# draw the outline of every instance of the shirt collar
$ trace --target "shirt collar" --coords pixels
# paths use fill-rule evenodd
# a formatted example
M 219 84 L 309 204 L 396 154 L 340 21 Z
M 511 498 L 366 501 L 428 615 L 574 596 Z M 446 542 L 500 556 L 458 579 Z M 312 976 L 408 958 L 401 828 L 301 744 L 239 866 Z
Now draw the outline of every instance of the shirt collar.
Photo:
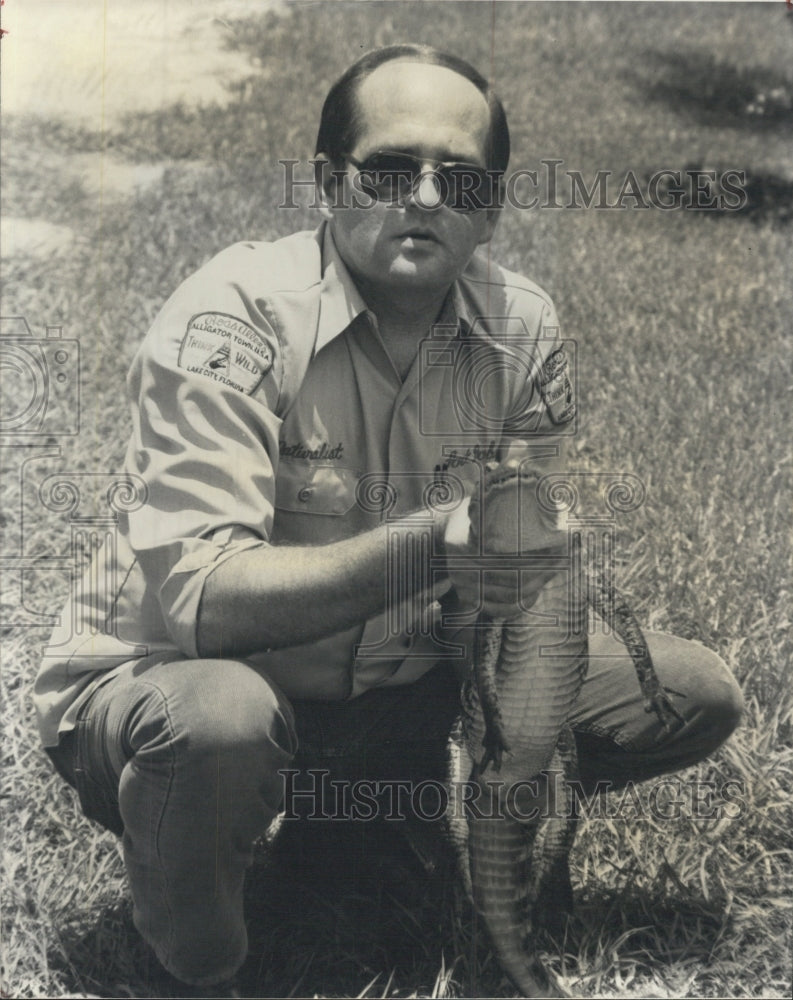
M 320 293 L 320 306 L 317 333 L 315 345 L 315 354 L 345 330 L 360 314 L 368 312 L 367 307 L 352 279 L 338 251 L 327 223 L 323 223 L 319 233 L 322 253 L 322 279 Z
M 337 249 L 329 227 L 325 221 L 320 228 L 319 236 L 322 250 L 322 280 L 320 294 L 320 307 L 315 348 L 316 353 L 338 336 L 361 314 L 367 314 L 376 325 L 375 318 L 369 311 Z M 461 326 L 461 332 L 470 329 L 471 321 L 469 308 L 460 286 L 460 281 L 455 281 L 447 296 L 437 323 L 450 327 Z
M 480 317 L 480 310 L 476 308 L 470 296 L 470 284 L 466 282 L 466 278 L 477 260 L 476 253 L 469 262 L 464 272 L 451 288 L 444 309 L 444 315 L 447 310 L 451 310 L 452 322 L 459 324 L 459 336 L 467 336 L 476 320 Z

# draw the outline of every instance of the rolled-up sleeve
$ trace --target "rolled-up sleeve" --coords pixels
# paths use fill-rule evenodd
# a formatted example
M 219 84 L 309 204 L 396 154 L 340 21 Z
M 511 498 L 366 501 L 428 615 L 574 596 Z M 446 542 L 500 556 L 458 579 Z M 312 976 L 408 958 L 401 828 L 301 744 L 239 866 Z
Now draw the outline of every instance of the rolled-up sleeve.
M 196 632 L 202 593 L 208 576 L 224 561 L 245 548 L 268 545 L 273 523 L 280 418 L 275 414 L 282 371 L 278 340 L 267 319 L 258 311 L 254 299 L 240 294 L 237 286 L 223 279 L 233 261 L 223 261 L 221 255 L 187 281 L 167 303 L 141 347 L 130 372 L 128 385 L 132 406 L 133 432 L 127 456 L 127 471 L 141 478 L 147 486 L 146 504 L 128 515 L 125 526 L 129 544 L 144 574 L 148 591 L 158 599 L 165 627 L 177 647 L 190 657 L 197 655 Z M 235 343 L 254 345 L 235 355 L 242 366 L 234 375 Z

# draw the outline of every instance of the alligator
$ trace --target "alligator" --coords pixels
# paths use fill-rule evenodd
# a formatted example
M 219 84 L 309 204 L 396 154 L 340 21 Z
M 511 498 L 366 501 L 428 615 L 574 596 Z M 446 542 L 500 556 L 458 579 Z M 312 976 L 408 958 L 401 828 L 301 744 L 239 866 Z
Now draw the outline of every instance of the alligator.
M 531 609 L 509 620 L 496 620 L 481 612 L 476 625 L 472 675 L 464 690 L 462 715 L 450 741 L 450 782 L 474 782 L 478 794 L 464 817 L 449 815 L 446 831 L 455 848 L 466 889 L 487 929 L 497 958 L 516 988 L 526 997 L 562 997 L 570 995 L 542 964 L 535 951 L 536 925 L 544 916 L 540 909 L 557 905 L 566 884 L 570 897 L 568 859 L 576 831 L 576 813 L 570 783 L 577 775 L 574 736 L 567 722 L 584 680 L 587 666 L 587 605 L 591 605 L 624 642 L 632 656 L 647 711 L 654 711 L 667 730 L 680 717 L 659 682 L 639 623 L 611 581 L 581 566 L 580 546 L 574 538 L 571 547 L 572 573 L 557 575 L 543 587 Z M 523 474 L 515 463 L 486 467 L 483 498 L 487 517 L 511 517 L 514 504 L 507 491 L 537 478 Z M 538 618 L 557 623 L 557 631 L 537 628 Z

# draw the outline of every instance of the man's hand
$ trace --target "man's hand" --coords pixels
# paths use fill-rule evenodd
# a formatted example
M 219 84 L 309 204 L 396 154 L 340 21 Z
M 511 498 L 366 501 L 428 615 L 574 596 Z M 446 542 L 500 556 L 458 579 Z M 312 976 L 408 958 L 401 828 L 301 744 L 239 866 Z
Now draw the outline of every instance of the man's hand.
M 517 557 L 516 531 L 510 505 L 518 511 L 518 482 L 516 478 L 511 497 L 501 496 L 490 512 L 485 511 L 483 541 L 479 543 L 478 504 L 467 500 L 451 514 L 447 522 L 444 539 L 448 563 L 449 577 L 461 609 L 473 612 L 485 612 L 495 619 L 509 619 L 532 607 L 543 587 L 560 572 L 560 562 L 568 557 L 566 538 L 560 542 L 558 530 L 551 532 L 536 519 L 533 534 L 536 547 L 522 548 L 519 567 Z M 512 557 L 498 561 L 498 555 Z M 472 526 L 472 513 L 477 526 Z

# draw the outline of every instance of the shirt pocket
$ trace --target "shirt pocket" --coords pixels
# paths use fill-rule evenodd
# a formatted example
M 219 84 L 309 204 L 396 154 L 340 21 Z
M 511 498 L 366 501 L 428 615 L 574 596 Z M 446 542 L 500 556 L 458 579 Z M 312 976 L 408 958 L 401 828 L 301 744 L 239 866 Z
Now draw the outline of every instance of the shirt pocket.
M 356 488 L 359 476 L 356 470 L 337 466 L 292 462 L 283 458 L 279 464 L 276 480 L 275 508 L 296 513 L 341 517 L 349 513 L 356 506 Z

